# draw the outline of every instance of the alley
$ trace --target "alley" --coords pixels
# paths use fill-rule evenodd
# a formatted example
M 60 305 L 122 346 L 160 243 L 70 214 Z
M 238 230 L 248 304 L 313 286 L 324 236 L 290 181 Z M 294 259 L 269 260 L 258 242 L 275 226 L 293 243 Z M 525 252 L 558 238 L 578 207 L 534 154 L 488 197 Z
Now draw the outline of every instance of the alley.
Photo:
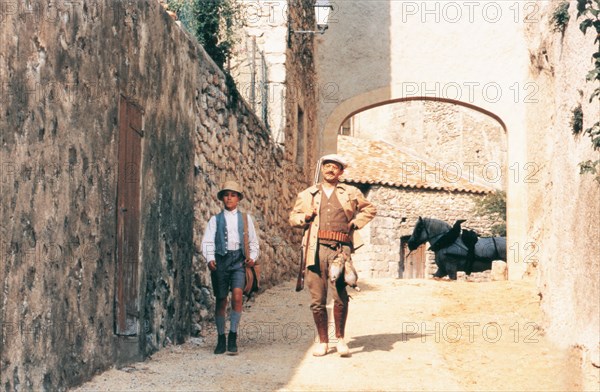
M 240 356 L 213 355 L 215 335 L 192 339 L 182 346 L 168 346 L 148 360 L 122 369 L 110 369 L 75 391 L 254 390 L 303 390 L 470 391 L 553 391 L 598 390 L 597 380 L 588 379 L 584 386 L 580 384 L 581 374 L 579 363 L 571 351 L 555 348 L 544 336 L 537 292 L 532 281 L 506 281 L 482 283 L 412 280 L 377 279 L 361 282 L 362 292 L 351 291 L 352 299 L 347 329 L 352 358 L 340 358 L 331 348 L 329 355 L 318 359 L 310 354 L 314 331 L 308 307 L 308 292 L 295 293 L 291 281 L 266 290 L 246 309 L 242 319 Z

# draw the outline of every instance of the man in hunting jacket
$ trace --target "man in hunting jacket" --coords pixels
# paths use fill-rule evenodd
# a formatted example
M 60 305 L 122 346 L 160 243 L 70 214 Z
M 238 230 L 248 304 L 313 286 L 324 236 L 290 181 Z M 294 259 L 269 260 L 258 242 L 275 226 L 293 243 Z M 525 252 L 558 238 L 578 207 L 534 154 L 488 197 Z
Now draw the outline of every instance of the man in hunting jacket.
M 328 319 L 326 307 L 328 287 L 331 290 L 334 302 L 333 314 L 335 322 L 335 334 L 337 339 L 336 350 L 342 356 L 350 356 L 349 350 L 344 340 L 345 325 L 348 313 L 348 296 L 343 274 L 333 283 L 328 278 L 329 263 L 340 253 L 344 253 L 347 257 L 363 244 L 357 231 L 366 225 L 376 215 L 376 208 L 364 197 L 358 188 L 338 182 L 340 177 L 347 166 L 345 159 L 335 153 L 321 157 L 321 170 L 323 181 L 302 191 L 298 196 L 289 218 L 290 225 L 304 229 L 303 248 L 306 265 L 306 283 L 311 295 L 311 304 L 310 304 L 320 341 L 313 353 L 314 357 L 326 355 L 328 351 Z

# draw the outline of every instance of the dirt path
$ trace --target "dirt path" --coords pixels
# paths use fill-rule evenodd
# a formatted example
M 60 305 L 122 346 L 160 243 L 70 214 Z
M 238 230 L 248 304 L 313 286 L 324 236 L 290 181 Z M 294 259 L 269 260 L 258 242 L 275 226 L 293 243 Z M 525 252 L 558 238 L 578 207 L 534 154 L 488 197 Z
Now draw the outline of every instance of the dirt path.
M 410 280 L 377 279 L 362 282 L 362 292 L 353 292 L 347 331 L 352 358 L 339 358 L 333 349 L 326 357 L 317 358 L 310 355 L 315 332 L 308 308 L 308 292 L 295 293 L 291 282 L 273 288 L 260 295 L 243 316 L 240 334 L 240 356 L 213 355 L 215 336 L 192 340 L 184 345 L 167 347 L 147 361 L 121 370 L 111 369 L 81 387 L 77 391 L 240 390 L 323 390 L 450 391 L 555 391 L 600 390 L 597 377 L 583 379 L 579 364 L 572 352 L 558 349 L 548 342 L 539 328 L 541 318 L 536 291 L 531 282 L 503 282 L 480 283 Z

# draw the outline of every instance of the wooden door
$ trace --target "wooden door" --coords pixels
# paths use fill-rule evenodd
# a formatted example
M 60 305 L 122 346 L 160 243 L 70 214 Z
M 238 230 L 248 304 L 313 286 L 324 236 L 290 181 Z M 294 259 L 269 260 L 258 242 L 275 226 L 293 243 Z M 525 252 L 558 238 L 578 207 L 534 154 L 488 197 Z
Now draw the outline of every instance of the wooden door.
M 139 300 L 138 296 L 140 211 L 140 187 L 141 141 L 143 136 L 142 123 L 142 109 L 121 96 L 119 104 L 118 176 L 117 191 L 117 257 L 115 303 L 116 301 L 116 326 L 115 331 L 117 335 L 133 336 L 138 334 L 139 326 Z
M 402 279 L 420 279 L 425 277 L 426 255 L 425 248 L 427 244 L 423 244 L 410 254 L 408 247 L 407 239 L 401 239 L 401 261 Z

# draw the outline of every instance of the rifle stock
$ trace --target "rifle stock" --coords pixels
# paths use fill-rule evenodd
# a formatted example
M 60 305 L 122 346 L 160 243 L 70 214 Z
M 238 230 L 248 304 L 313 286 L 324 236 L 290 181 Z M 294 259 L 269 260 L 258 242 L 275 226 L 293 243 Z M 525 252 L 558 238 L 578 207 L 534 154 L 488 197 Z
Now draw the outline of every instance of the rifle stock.
M 303 290 L 304 286 L 304 282 L 306 265 L 306 261 L 308 253 L 308 243 L 310 239 L 310 234 L 312 226 L 312 222 L 311 222 L 308 229 L 308 240 L 306 245 L 301 248 L 300 257 L 300 271 L 299 269 L 296 285 L 296 292 Z
M 306 266 L 306 262 L 304 249 L 302 249 L 300 253 L 300 271 L 299 269 L 296 285 L 296 292 L 302 291 L 304 287 L 305 270 Z
M 306 261 L 308 253 L 308 250 L 312 225 L 312 220 L 311 222 L 307 230 L 308 230 L 307 241 L 306 245 L 301 248 L 300 255 L 300 271 L 299 269 L 296 285 L 296 292 L 303 290 L 304 286 L 304 282 L 306 265 Z M 313 185 L 317 184 L 319 179 L 321 164 L 320 160 L 316 163 Z M 314 196 L 313 198 L 311 208 L 314 204 Z

